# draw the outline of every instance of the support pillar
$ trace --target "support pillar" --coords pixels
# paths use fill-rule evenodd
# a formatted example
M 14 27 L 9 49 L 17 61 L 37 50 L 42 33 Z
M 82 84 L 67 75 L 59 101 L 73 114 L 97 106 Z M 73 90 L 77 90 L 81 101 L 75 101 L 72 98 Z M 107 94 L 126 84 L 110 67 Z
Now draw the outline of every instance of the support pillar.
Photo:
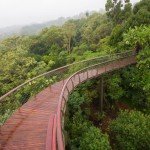
M 103 111 L 103 107 L 104 95 L 104 80 L 102 76 L 101 78 L 100 91 L 100 111 L 102 112 Z

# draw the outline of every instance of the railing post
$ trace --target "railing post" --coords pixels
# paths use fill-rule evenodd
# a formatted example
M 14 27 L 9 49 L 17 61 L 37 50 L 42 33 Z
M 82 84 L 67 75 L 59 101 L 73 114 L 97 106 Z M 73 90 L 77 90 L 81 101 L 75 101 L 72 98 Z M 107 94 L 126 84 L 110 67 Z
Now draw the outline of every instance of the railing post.
M 62 98 L 63 98 L 65 102 L 66 104 L 66 98 L 63 96 Z
M 97 66 L 96 72 L 96 76 L 98 76 L 98 68 Z
M 80 74 L 78 74 L 79 79 L 79 83 L 81 83 Z
M 68 96 L 70 92 L 67 86 L 66 87 L 68 94 Z
M 71 81 L 73 89 L 74 89 L 74 84 L 72 79 L 71 77 Z
M 86 70 L 87 76 L 87 80 L 89 78 L 88 71 L 89 70 Z

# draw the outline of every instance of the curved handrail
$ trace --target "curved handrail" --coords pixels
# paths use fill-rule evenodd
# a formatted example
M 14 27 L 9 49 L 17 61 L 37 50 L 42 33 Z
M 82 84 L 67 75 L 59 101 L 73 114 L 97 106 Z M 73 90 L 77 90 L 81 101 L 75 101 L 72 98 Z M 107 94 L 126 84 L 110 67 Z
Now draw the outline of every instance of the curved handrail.
M 87 72 L 87 79 L 94 78 L 92 77 L 88 77 L 88 70 L 96 69 L 96 73 L 94 77 L 98 76 L 98 69 L 99 67 L 107 64 L 108 63 L 113 62 L 117 60 L 123 59 L 127 57 L 133 56 L 136 54 L 134 53 L 130 53 L 131 51 L 130 52 L 120 53 L 116 55 L 118 55 L 117 58 L 113 59 L 110 59 L 101 63 L 95 64 L 82 69 L 76 72 L 68 78 L 66 82 L 63 87 L 59 100 L 57 111 L 57 138 L 55 142 L 57 143 L 58 150 L 64 150 L 65 148 L 65 141 L 63 133 L 64 119 L 65 111 L 67 103 L 68 97 L 67 97 L 69 94 L 78 84 L 76 85 L 74 84 L 73 77 L 74 79 L 77 75 L 79 82 L 79 84 L 83 82 L 86 80 L 82 81 L 81 82 L 80 75 L 83 73 Z M 72 86 L 70 90 L 69 89 L 68 87 L 71 82 Z M 65 90 L 67 90 L 67 94 L 65 98 Z M 105 67 L 105 73 L 108 72 Z M 115 66 L 113 66 L 113 69 L 115 69 Z M 125 54 L 125 56 L 122 55 Z
M 72 74 L 73 74 L 67 81 L 63 87 L 59 100 L 57 112 L 56 118 L 57 124 L 56 122 L 54 129 L 57 125 L 57 131 L 56 129 L 57 134 L 57 138 L 59 145 L 59 147 L 63 146 L 63 137 L 62 130 L 61 128 L 63 124 L 62 123 L 61 111 L 63 107 L 63 112 L 65 112 L 64 106 L 66 106 L 66 102 L 63 104 L 64 95 L 66 88 L 68 92 L 69 92 L 67 88 L 67 83 L 69 83 L 69 80 L 72 85 L 73 86 L 75 86 L 71 79 L 72 79 L 71 77 L 78 75 L 78 73 L 88 69 L 92 67 L 94 67 L 98 65 L 101 65 L 109 61 L 115 60 L 122 57 L 130 56 L 132 55 L 132 51 L 127 51 L 125 52 L 119 53 L 106 55 L 101 57 L 98 57 L 90 59 L 77 62 L 55 69 L 40 75 L 27 81 L 13 89 L 1 97 L 0 98 L 0 104 L 6 100 L 11 99 L 10 103 L 11 102 L 16 101 L 18 97 L 18 95 L 16 96 L 15 94 L 22 89 L 26 87 L 26 85 L 30 84 L 31 82 L 35 81 L 40 78 L 45 77 L 44 79 L 44 81 L 47 76 L 50 77 L 55 76 L 56 74 L 59 76 L 61 71 L 64 74 L 62 75 L 66 75 L 66 71 L 68 73 L 73 68 L 77 69 L 78 70 L 73 70 L 73 72 L 70 73 Z M 55 137 L 51 138 L 53 139 L 54 148 L 55 147 L 56 143 L 56 135 L 52 135 L 55 136 Z M 62 79 L 60 80 L 68 78 L 65 76 L 64 76 L 60 78 Z M 24 97 L 24 95 L 21 95 L 21 97 Z M 34 89 L 33 85 L 32 83 L 32 86 Z M 60 118 L 60 122 L 58 121 Z M 76 67 L 78 67 L 79 68 L 74 68 Z M 78 77 L 79 79 L 81 78 L 79 77 Z M 79 82 L 81 83 L 80 80 Z M 75 87 L 71 87 L 73 88 Z M 80 66 L 81 65 L 83 66 Z M 88 77 L 88 74 L 87 75 Z M 37 85 L 36 86 L 37 88 Z
M 37 79 L 41 77 L 43 77 L 47 75 L 51 75 L 62 70 L 66 69 L 75 65 L 81 64 L 84 63 L 95 60 L 103 58 L 110 57 L 111 55 L 109 54 L 104 56 L 94 58 L 81 61 L 66 65 L 67 66 L 60 67 L 55 69 L 48 72 L 46 72 L 29 80 L 18 86 L 14 88 L 2 96 L 0 98 L 0 104 L 3 100 L 4 101 L 5 98 L 10 95 L 16 91 L 20 89 L 31 82 L 36 80 Z M 112 54 L 112 56 L 120 54 L 123 54 L 128 53 L 126 52 L 121 52 L 123 53 L 118 53 Z M 132 52 L 133 51 L 128 51 L 128 52 Z
M 75 65 L 86 62 L 94 60 L 105 57 L 103 55 L 102 57 L 98 57 L 90 59 L 77 62 L 71 64 L 61 67 L 55 69 L 48 72 L 46 72 L 29 80 L 25 82 L 22 84 L 21 84 L 18 86 L 14 88 L 2 96 L 0 98 L 0 104 L 4 99 L 5 98 L 21 88 L 31 82 L 39 78 L 44 76 L 49 75 L 62 70 L 72 66 Z

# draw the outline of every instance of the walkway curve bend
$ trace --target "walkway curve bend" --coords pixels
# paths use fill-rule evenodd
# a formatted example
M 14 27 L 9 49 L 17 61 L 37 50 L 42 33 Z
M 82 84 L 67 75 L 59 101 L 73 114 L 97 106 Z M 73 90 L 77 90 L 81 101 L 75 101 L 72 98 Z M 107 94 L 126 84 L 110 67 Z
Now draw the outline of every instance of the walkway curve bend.
M 136 63 L 135 55 L 136 54 L 130 51 L 125 52 L 107 56 L 86 61 L 82 61 L 81 63 L 76 63 L 76 65 L 70 65 L 56 69 L 56 73 L 65 73 L 70 71 L 70 66 L 75 70 L 69 78 L 64 77 L 64 79 L 54 84 L 49 86 L 34 96 L 20 108 L 14 112 L 12 116 L 6 121 L 4 125 L 0 127 L 0 150 L 46 150 L 65 150 L 65 141 L 63 132 L 64 124 L 64 119 L 65 111 L 68 99 L 68 95 L 72 92 L 72 90 L 80 84 L 90 79 L 95 78 L 105 73 Z M 12 92 L 16 92 L 16 88 L 10 92 L 9 92 L 0 100 L 5 101 L 4 99 L 8 97 Z M 54 73 L 52 70 L 50 73 Z M 48 75 L 46 72 L 44 75 Z

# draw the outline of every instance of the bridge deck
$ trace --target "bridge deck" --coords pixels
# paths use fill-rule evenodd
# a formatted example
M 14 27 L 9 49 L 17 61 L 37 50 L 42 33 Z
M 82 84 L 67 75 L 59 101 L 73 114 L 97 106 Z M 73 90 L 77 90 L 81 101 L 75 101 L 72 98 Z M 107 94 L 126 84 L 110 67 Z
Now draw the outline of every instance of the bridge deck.
M 13 114 L 1 128 L 0 133 L 0 149 L 7 150 L 42 150 L 46 149 L 46 139 L 47 139 L 51 140 L 51 136 L 52 132 L 53 120 L 56 114 L 56 110 L 59 98 L 64 82 L 65 81 L 61 81 L 47 88 L 38 94 L 37 93 L 36 97 L 32 98 L 32 101 L 29 101 Z M 118 61 L 114 62 L 115 68 L 120 68 L 126 66 L 130 64 L 135 63 L 135 60 L 132 56 L 131 58 L 127 58 L 121 61 L 122 62 Z M 99 69 L 99 74 L 105 72 L 104 67 Z M 108 70 L 112 70 L 113 67 L 111 63 L 110 65 L 107 65 Z M 92 75 L 93 69 L 91 73 L 89 70 L 89 74 L 91 77 L 96 75 Z M 84 76 L 81 77 L 84 78 Z
M 38 94 L 37 93 L 36 97 L 32 98 L 32 101 L 29 101 L 13 114 L 11 118 L 6 122 L 4 126 L 1 127 L 1 133 L 0 137 L 1 141 L 1 149 L 8 150 L 36 150 L 40 150 L 45 149 L 47 132 L 48 126 L 49 123 L 53 122 L 54 116 L 56 112 L 56 109 L 60 93 L 63 85 L 63 81 L 60 82 L 55 84 L 50 87 L 47 88 Z

